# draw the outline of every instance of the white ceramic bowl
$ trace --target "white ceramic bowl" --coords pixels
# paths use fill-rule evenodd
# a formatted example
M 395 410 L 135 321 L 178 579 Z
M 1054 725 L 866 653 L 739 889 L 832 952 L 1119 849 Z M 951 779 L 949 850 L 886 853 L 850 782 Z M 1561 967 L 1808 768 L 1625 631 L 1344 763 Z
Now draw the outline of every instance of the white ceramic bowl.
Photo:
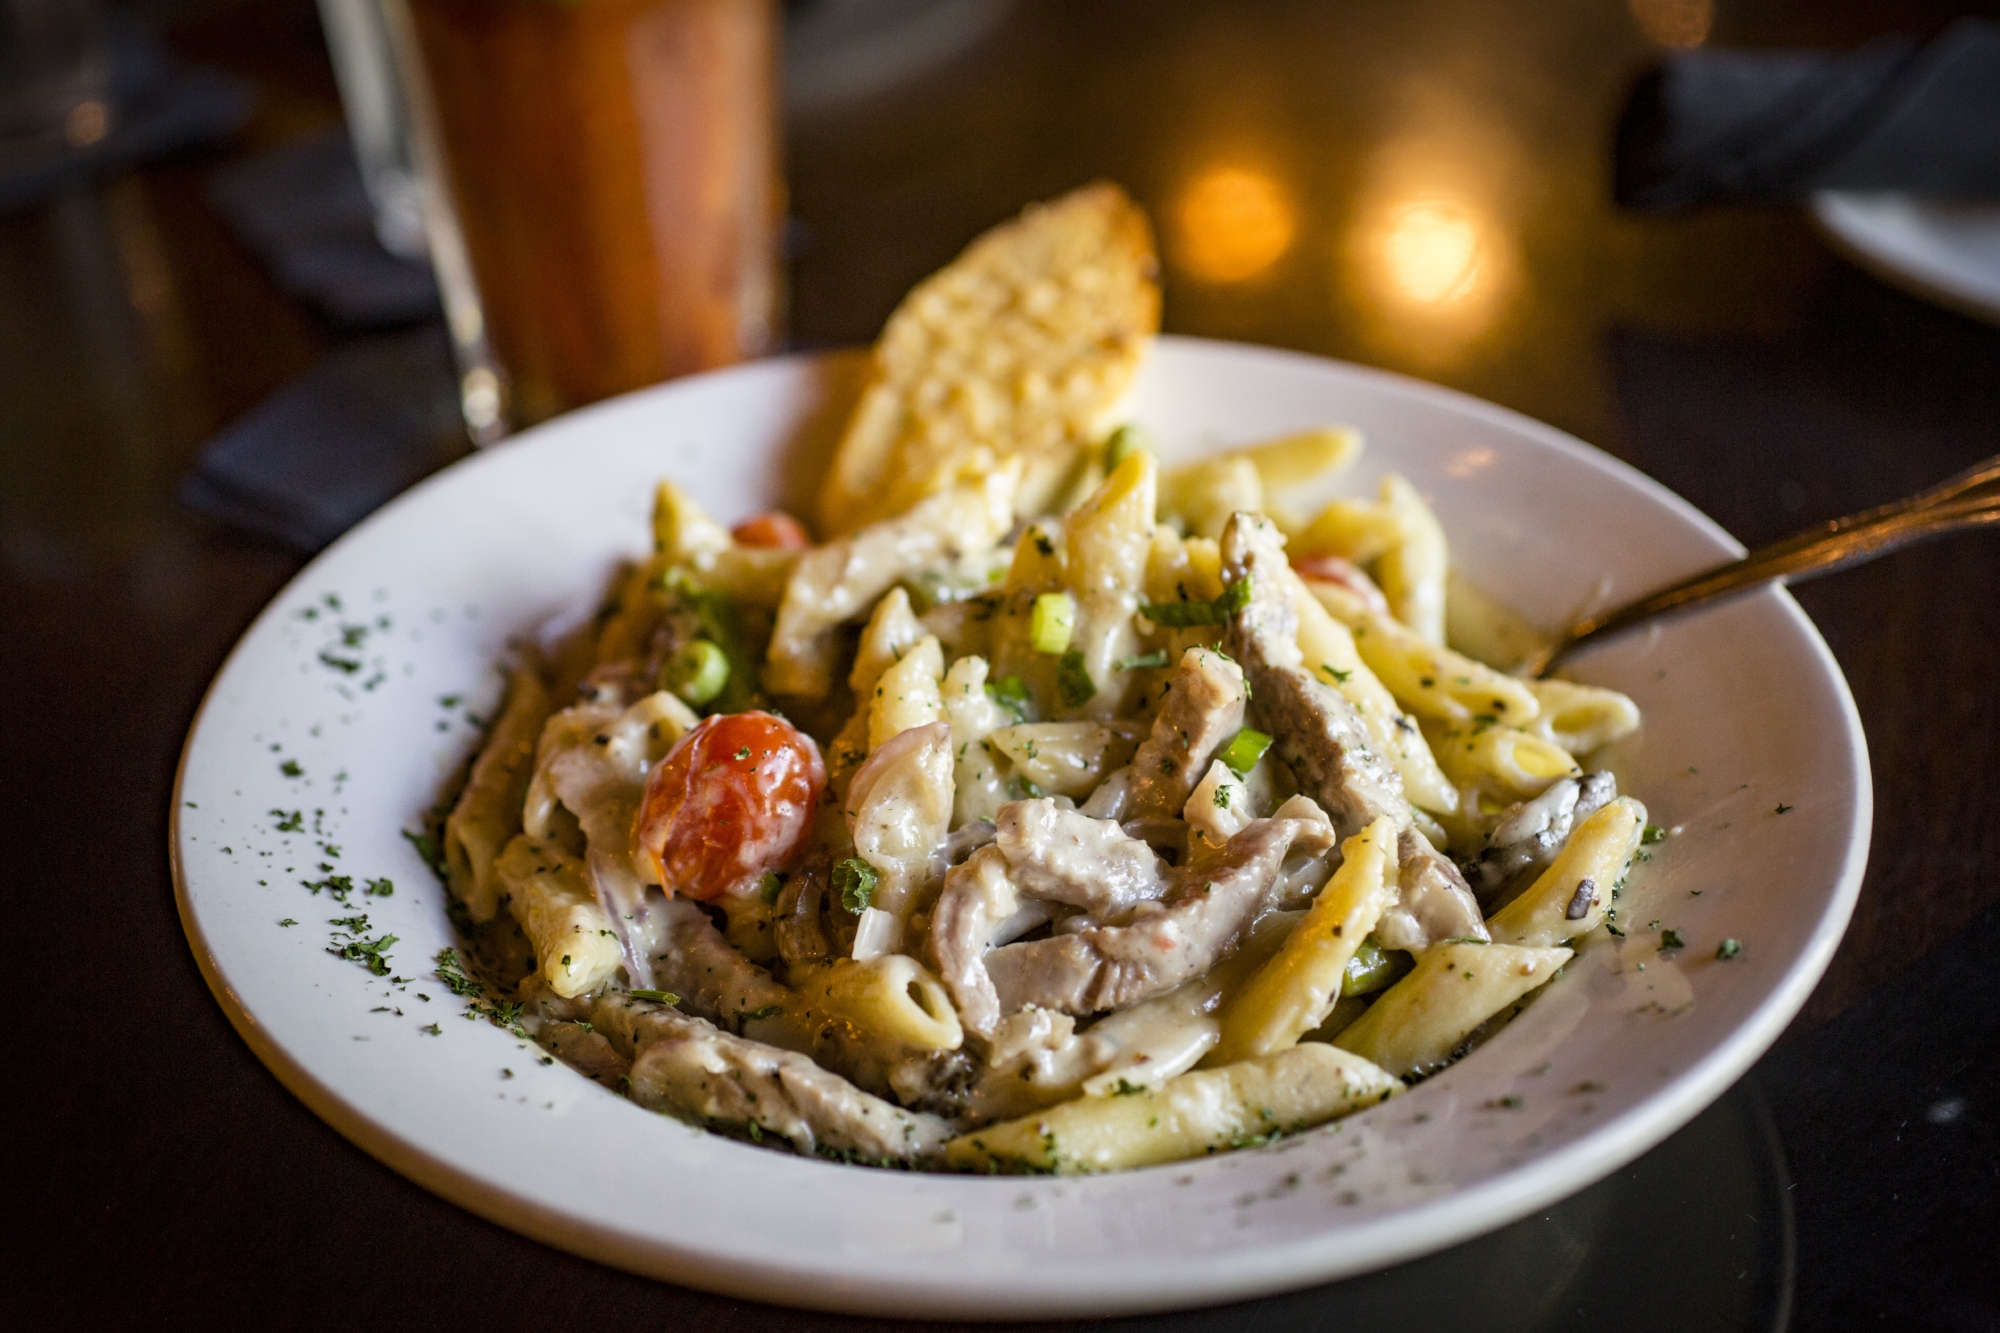
M 752 1148 L 643 1111 L 463 1011 L 429 962 L 451 939 L 441 891 L 403 837 L 477 739 L 465 711 L 492 707 L 505 642 L 588 608 L 616 559 L 645 550 L 651 483 L 670 475 L 725 519 L 801 494 L 853 387 L 854 357 L 777 359 L 640 393 L 565 418 L 446 470 L 379 512 L 313 562 L 256 621 L 216 679 L 189 738 L 176 791 L 172 844 L 183 922 L 212 989 L 255 1052 L 316 1112 L 372 1155 L 446 1197 L 529 1236 L 624 1268 L 744 1297 L 856 1312 L 981 1317 L 1111 1314 L 1244 1298 L 1369 1270 L 1446 1246 L 1525 1215 L 1626 1163 L 1694 1116 L 1774 1041 L 1822 973 L 1847 921 L 1865 865 L 1871 798 L 1864 739 L 1844 681 L 1818 634 L 1787 594 L 1773 590 L 1614 644 L 1579 663 L 1578 676 L 1628 691 L 1648 720 L 1618 766 L 1659 823 L 1681 827 L 1627 890 L 1631 936 L 1589 949 L 1494 1041 L 1401 1099 L 1281 1144 L 1176 1166 L 1087 1179 L 958 1178 L 859 1169 Z M 1131 406 L 1173 456 L 1334 420 L 1362 427 L 1370 449 L 1342 488 L 1361 493 L 1394 468 L 1434 499 L 1462 570 L 1530 616 L 1555 625 L 1592 598 L 1631 596 L 1739 551 L 1711 521 L 1633 470 L 1546 427 L 1476 400 L 1382 373 L 1266 349 L 1172 338 L 1160 342 Z M 328 953 L 335 918 L 366 911 L 369 939 L 393 932 L 390 979 Z M 354 878 L 346 908 L 301 886 L 332 872 Z M 1658 957 L 1651 917 L 1689 942 L 1676 960 Z M 386 875 L 394 896 L 367 896 L 366 880 Z M 1722 939 L 1741 940 L 1740 957 L 1716 961 Z

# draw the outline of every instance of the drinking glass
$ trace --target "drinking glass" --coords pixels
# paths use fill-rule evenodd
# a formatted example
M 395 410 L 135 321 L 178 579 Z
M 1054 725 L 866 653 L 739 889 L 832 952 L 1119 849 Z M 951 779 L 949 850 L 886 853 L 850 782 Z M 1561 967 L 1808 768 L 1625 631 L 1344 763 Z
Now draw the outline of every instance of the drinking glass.
M 413 157 L 425 183 L 426 230 L 456 342 L 485 349 L 462 378 L 462 398 L 474 437 L 491 436 L 624 391 L 757 355 L 776 342 L 780 313 L 775 0 L 380 0 L 409 108 Z

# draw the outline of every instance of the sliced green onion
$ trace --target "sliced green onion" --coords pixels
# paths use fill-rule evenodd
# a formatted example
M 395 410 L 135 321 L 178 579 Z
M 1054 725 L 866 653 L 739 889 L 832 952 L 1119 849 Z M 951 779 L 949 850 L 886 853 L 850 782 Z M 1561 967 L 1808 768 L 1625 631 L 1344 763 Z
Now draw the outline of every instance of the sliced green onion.
M 1030 628 L 1031 645 L 1036 652 L 1053 655 L 1061 654 L 1068 649 L 1074 628 L 1075 601 L 1066 593 L 1054 592 L 1038 595 L 1033 605 Z
M 1412 967 L 1412 960 L 1406 952 L 1384 950 L 1371 935 L 1364 939 L 1346 965 L 1340 991 L 1342 997 L 1370 994 L 1384 989 Z
M 1145 427 L 1136 423 L 1127 423 L 1115 429 L 1109 437 L 1105 446 L 1104 466 L 1107 473 L 1115 470 L 1136 450 L 1152 448 L 1151 434 Z
M 722 692 L 730 677 L 730 666 L 724 651 L 708 639 L 696 639 L 686 645 L 669 660 L 662 670 L 662 685 L 690 705 L 699 707 L 715 700 Z
M 1273 737 L 1246 727 L 1236 735 L 1218 756 L 1224 764 L 1240 776 L 1248 774 L 1272 744 Z
M 879 878 L 875 869 L 866 861 L 856 858 L 850 858 L 835 864 L 832 874 L 832 886 L 846 910 L 858 914 L 869 906 Z
M 1088 702 L 1097 691 L 1081 651 L 1071 650 L 1064 653 L 1060 659 L 1057 681 L 1060 698 L 1065 708 L 1077 708 Z
M 1113 669 L 1121 672 L 1142 669 L 1162 668 L 1168 664 L 1169 658 L 1167 650 L 1160 649 L 1153 652 L 1119 659 L 1114 662 Z
M 1153 623 L 1162 627 L 1179 628 L 1218 625 L 1248 605 L 1252 590 L 1251 577 L 1246 575 L 1227 586 L 1221 595 L 1209 601 L 1186 601 L 1143 604 L 1139 610 Z

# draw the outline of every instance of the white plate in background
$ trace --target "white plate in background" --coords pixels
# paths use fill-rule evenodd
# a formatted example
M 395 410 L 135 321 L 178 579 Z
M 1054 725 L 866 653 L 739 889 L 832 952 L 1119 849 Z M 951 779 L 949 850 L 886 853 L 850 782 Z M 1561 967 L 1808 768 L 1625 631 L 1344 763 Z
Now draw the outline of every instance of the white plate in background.
M 887 1172 L 800 1158 L 719 1138 L 639 1109 L 483 1021 L 468 1021 L 428 961 L 452 940 L 441 891 L 403 836 L 477 740 L 472 713 L 493 708 L 506 641 L 588 611 L 617 560 L 646 551 L 651 485 L 670 475 L 725 520 L 808 493 L 858 364 L 853 356 L 777 359 L 644 391 L 571 415 L 455 465 L 389 505 L 309 564 L 248 630 L 209 691 L 184 750 L 171 837 L 183 922 L 210 985 L 251 1048 L 316 1112 L 372 1155 L 445 1197 L 531 1237 L 616 1266 L 742 1297 L 864 1313 L 994 1318 L 1125 1313 L 1245 1298 L 1379 1268 L 1501 1226 L 1587 1185 L 1658 1143 L 1712 1101 L 1775 1039 L 1824 971 L 1849 917 L 1864 867 L 1872 805 L 1865 744 L 1848 690 L 1823 642 L 1790 596 L 1776 588 L 1615 643 L 1579 661 L 1577 675 L 1633 694 L 1648 722 L 1618 765 L 1658 822 L 1685 830 L 1658 847 L 1620 905 L 1631 935 L 1597 940 L 1495 1040 L 1403 1098 L 1276 1145 L 1168 1167 L 1090 1178 L 981 1178 Z M 1460 569 L 1534 619 L 1556 625 L 1594 597 L 1622 599 L 1741 552 L 1712 522 L 1644 476 L 1552 429 L 1483 402 L 1381 372 L 1260 348 L 1167 337 L 1158 344 L 1130 405 L 1173 457 L 1331 421 L 1361 426 L 1370 446 L 1342 489 L 1369 494 L 1384 470 L 1406 473 L 1438 507 Z M 337 919 L 362 911 L 389 946 L 394 983 L 330 953 Z M 344 909 L 302 886 L 336 873 L 356 886 Z M 1653 917 L 1689 942 L 1677 960 L 1655 955 Z M 1741 940 L 1740 957 L 1716 961 L 1722 939 Z M 367 882 L 387 876 L 393 896 L 367 896 Z
M 1900 195 L 1822 192 L 1811 200 L 1812 217 L 1843 251 L 1863 267 L 1899 287 L 1976 318 L 2000 325 L 2000 203 L 1956 204 L 1915 199 Z

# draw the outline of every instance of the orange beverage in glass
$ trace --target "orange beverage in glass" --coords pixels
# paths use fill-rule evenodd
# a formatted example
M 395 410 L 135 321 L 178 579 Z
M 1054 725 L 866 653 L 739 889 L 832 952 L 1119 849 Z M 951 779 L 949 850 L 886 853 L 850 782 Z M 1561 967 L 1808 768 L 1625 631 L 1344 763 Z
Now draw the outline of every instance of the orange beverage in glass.
M 523 426 L 619 392 L 757 355 L 774 345 L 780 316 L 776 60 L 777 16 L 774 0 L 404 0 L 428 98 L 437 159 L 432 168 L 448 191 L 476 292 L 481 331 L 501 374 L 508 421 Z

